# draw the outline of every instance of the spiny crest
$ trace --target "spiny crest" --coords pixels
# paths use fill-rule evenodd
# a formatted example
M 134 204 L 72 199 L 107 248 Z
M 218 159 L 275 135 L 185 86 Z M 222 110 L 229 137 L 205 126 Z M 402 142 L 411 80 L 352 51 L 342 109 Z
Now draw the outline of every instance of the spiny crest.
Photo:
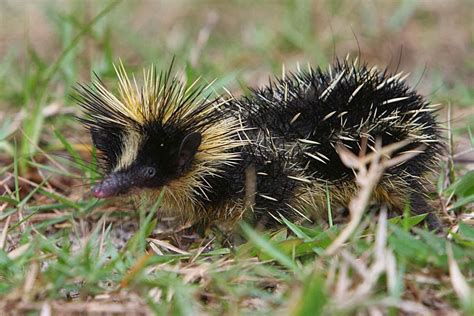
M 78 95 L 76 99 L 85 111 L 88 117 L 80 120 L 90 127 L 106 128 L 110 127 L 127 128 L 135 128 L 150 124 L 160 124 L 164 126 L 178 126 L 184 130 L 192 126 L 193 130 L 202 130 L 212 125 L 221 118 L 220 108 L 225 102 L 218 99 L 210 99 L 210 84 L 206 86 L 198 86 L 199 78 L 188 85 L 179 78 L 177 74 L 172 75 L 173 62 L 167 71 L 158 74 L 154 66 L 144 69 L 142 84 L 138 84 L 135 76 L 129 77 L 121 61 L 118 66 L 114 65 L 118 81 L 118 91 L 117 95 L 108 90 L 98 76 L 89 87 L 81 83 L 77 89 Z

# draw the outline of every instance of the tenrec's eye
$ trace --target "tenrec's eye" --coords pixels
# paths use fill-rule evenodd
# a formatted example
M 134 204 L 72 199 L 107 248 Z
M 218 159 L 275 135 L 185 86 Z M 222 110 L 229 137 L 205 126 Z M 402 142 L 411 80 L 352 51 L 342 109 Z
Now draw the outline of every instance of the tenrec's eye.
M 150 178 L 154 177 L 156 173 L 156 169 L 152 167 L 148 167 L 146 168 L 145 168 L 144 172 L 147 177 Z

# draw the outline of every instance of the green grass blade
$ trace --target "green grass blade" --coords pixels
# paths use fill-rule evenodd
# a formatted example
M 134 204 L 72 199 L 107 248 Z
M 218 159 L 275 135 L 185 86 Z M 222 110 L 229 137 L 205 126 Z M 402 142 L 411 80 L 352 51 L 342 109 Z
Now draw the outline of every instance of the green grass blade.
M 244 233 L 251 242 L 253 243 L 262 251 L 267 255 L 289 269 L 294 271 L 298 270 L 296 263 L 275 245 L 265 238 L 260 235 L 247 224 L 242 222 L 241 228 Z

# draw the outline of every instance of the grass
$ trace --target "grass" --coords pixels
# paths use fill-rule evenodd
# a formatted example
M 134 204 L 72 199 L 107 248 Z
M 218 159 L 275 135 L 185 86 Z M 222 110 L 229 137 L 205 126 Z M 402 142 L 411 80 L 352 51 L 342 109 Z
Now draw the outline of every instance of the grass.
M 31 4 L 0 2 L 0 40 L 10 43 L 0 49 L 0 306 L 4 314 L 113 314 L 283 314 L 298 315 L 375 313 L 396 314 L 474 314 L 474 235 L 472 205 L 474 201 L 474 174 L 472 170 L 473 124 L 472 62 L 466 52 L 473 44 L 468 31 L 472 15 L 467 2 L 457 1 L 443 7 L 406 1 L 373 5 L 339 1 L 282 1 L 274 4 L 239 1 L 233 3 L 209 2 L 163 3 L 112 1 L 108 2 L 74 1 L 65 6 L 53 1 L 39 1 Z M 242 239 L 238 246 L 233 246 L 217 231 L 209 231 L 205 238 L 189 234 L 189 230 L 170 232 L 166 222 L 156 219 L 156 209 L 135 209 L 132 204 L 119 207 L 92 198 L 89 192 L 90 184 L 100 176 L 88 136 L 72 116 L 79 112 L 69 96 L 76 81 L 88 81 L 93 70 L 107 81 L 113 80 L 112 63 L 120 59 L 136 70 L 152 62 L 164 70 L 173 56 L 191 81 L 200 76 L 206 81 L 217 79 L 214 85 L 219 92 L 225 87 L 238 94 L 248 91 L 246 87 L 264 84 L 270 73 L 281 73 L 281 63 L 294 70 L 297 62 L 323 66 L 337 55 L 360 55 L 369 62 L 396 68 L 401 45 L 404 51 L 400 68 L 413 72 L 412 83 L 435 103 L 450 104 L 451 111 L 441 110 L 440 121 L 445 122 L 449 153 L 433 183 L 433 200 L 440 202 L 439 211 L 448 220 L 449 237 L 440 236 L 418 226 L 424 216 L 410 216 L 409 207 L 403 216 L 387 219 L 383 209 L 380 216 L 367 211 L 342 243 L 334 243 L 349 225 L 325 223 L 305 228 L 285 220 L 285 227 L 277 231 L 258 232 L 243 222 L 239 230 Z M 16 16 L 24 20 L 23 28 L 11 18 Z M 455 17 L 454 25 L 444 21 Z M 35 14 L 35 23 L 27 22 Z

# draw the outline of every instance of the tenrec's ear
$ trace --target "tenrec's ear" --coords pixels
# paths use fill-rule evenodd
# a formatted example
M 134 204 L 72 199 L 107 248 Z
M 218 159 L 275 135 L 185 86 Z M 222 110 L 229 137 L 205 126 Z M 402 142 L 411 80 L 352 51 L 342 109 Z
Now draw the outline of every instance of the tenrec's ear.
M 200 145 L 202 140 L 202 135 L 198 132 L 193 132 L 185 136 L 180 146 L 178 158 L 178 165 L 181 170 L 185 169 L 189 166 L 193 159 Z

